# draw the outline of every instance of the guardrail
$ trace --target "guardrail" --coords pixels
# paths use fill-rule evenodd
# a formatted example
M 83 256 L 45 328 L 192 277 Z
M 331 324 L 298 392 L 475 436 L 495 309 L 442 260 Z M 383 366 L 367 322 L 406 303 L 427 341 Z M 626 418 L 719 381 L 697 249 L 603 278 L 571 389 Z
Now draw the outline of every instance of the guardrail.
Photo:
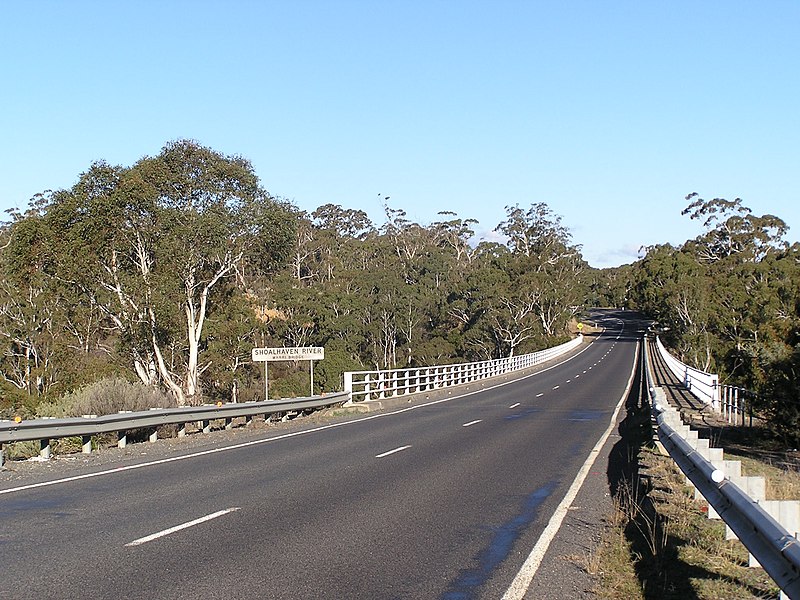
M 647 382 L 651 403 L 658 425 L 657 430 L 659 439 L 674 461 L 713 508 L 742 542 L 752 555 L 789 598 L 800 599 L 800 543 L 776 520 L 726 476 L 722 469 L 708 460 L 679 433 L 681 422 L 680 415 L 663 398 L 659 398 L 651 376 L 647 346 L 647 342 L 643 345 Z
M 710 404 L 715 410 L 719 410 L 719 379 L 718 375 L 704 372 L 683 363 L 669 353 L 663 345 L 659 337 L 657 335 L 656 342 L 660 354 L 670 370 L 684 385 L 693 395 L 706 404 Z
M 253 416 L 318 408 L 344 403 L 349 398 L 345 392 L 340 392 L 328 395 L 281 400 L 194 406 L 175 408 L 160 408 L 134 412 L 129 411 L 106 415 L 58 419 L 44 418 L 16 422 L 0 421 L 0 445 L 15 442 L 41 440 L 41 456 L 48 458 L 50 454 L 50 440 L 67 437 L 82 437 L 83 453 L 91 453 L 91 436 L 105 433 L 118 432 L 118 447 L 125 447 L 127 440 L 126 432 L 137 429 L 152 428 L 164 425 L 178 425 L 178 437 L 184 437 L 187 423 L 197 422 L 205 433 L 210 431 L 210 422 L 216 420 L 225 420 L 225 429 L 230 429 L 234 418 L 245 417 L 248 424 Z M 157 431 L 148 436 L 151 442 L 157 440 Z M 2 446 L 0 446 L 0 466 L 2 466 Z
M 380 399 L 413 393 L 428 391 L 479 380 L 520 370 L 548 361 L 565 353 L 581 344 L 583 337 L 580 333 L 575 339 L 560 345 L 540 351 L 514 357 L 477 362 L 404 369 L 344 372 L 344 389 L 351 401 Z

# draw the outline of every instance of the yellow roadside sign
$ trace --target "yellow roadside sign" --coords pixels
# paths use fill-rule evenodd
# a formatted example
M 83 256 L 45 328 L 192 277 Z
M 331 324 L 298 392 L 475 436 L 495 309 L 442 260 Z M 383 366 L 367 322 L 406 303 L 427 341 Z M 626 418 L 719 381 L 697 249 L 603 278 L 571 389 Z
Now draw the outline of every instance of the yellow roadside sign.
M 583 323 L 579 323 L 578 322 L 577 327 L 579 331 L 583 329 Z

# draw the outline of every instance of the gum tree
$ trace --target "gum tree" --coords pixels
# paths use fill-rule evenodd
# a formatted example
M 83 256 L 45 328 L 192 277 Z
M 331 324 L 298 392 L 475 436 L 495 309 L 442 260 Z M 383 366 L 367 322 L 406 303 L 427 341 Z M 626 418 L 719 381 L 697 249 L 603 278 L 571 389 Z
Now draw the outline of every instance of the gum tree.
M 142 383 L 162 383 L 175 397 L 179 404 L 194 403 L 201 393 L 200 377 L 210 363 L 202 362 L 204 325 L 214 294 L 223 281 L 234 280 L 244 287 L 250 278 L 284 260 L 293 236 L 293 215 L 288 206 L 270 197 L 261 187 L 249 161 L 235 156 L 225 156 L 189 140 L 168 143 L 157 157 L 145 157 L 130 168 L 111 167 L 103 163 L 94 164 L 71 190 L 56 194 L 46 212 L 59 258 L 54 267 L 54 275 L 74 284 L 76 288 L 93 297 L 120 334 L 121 344 Z

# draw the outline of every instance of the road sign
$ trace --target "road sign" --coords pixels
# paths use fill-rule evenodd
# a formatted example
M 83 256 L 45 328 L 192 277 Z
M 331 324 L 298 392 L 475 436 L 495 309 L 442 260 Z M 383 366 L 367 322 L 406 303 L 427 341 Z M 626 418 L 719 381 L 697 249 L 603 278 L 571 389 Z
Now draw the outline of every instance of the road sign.
M 253 348 L 251 354 L 253 362 L 272 362 L 281 361 L 312 360 L 320 360 L 324 359 L 324 347 L 281 347 L 279 348 Z
M 583 329 L 583 323 L 579 323 L 578 322 L 577 327 L 579 331 Z
M 314 381 L 313 360 L 324 360 L 324 347 L 282 347 L 278 348 L 252 348 L 251 357 L 254 362 L 264 362 L 264 372 L 265 400 L 269 400 L 268 375 L 268 363 L 280 361 L 309 361 L 310 373 L 310 395 L 314 396 Z

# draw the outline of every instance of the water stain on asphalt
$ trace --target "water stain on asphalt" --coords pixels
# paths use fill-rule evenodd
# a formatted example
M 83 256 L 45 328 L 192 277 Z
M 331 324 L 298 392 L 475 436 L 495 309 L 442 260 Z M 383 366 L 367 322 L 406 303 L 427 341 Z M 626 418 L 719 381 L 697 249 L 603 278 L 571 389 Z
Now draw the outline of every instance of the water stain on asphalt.
M 477 557 L 478 567 L 462 570 L 458 578 L 451 584 L 446 592 L 441 596 L 441 600 L 470 600 L 486 582 L 494 571 L 509 554 L 515 541 L 526 527 L 534 520 L 538 513 L 538 509 L 544 500 L 552 494 L 558 484 L 555 480 L 528 495 L 520 513 L 509 521 L 499 526 L 492 528 L 494 534 L 488 546 Z
M 16 499 L 11 501 L 0 503 L 0 518 L 12 518 L 16 513 L 27 512 L 37 512 L 57 518 L 62 518 L 70 515 L 72 513 L 61 510 L 56 510 L 63 507 L 64 503 L 62 499 L 58 498 L 52 498 L 48 499 L 42 498 L 29 498 L 31 499 L 20 500 Z
M 600 418 L 604 415 L 604 411 L 592 410 L 575 410 L 570 413 L 568 420 L 575 422 L 581 422 L 592 421 L 596 420 Z
M 534 414 L 541 412 L 541 409 L 535 408 L 531 408 L 523 411 L 514 413 L 510 415 L 504 417 L 505 420 L 514 420 L 529 416 L 529 415 Z

